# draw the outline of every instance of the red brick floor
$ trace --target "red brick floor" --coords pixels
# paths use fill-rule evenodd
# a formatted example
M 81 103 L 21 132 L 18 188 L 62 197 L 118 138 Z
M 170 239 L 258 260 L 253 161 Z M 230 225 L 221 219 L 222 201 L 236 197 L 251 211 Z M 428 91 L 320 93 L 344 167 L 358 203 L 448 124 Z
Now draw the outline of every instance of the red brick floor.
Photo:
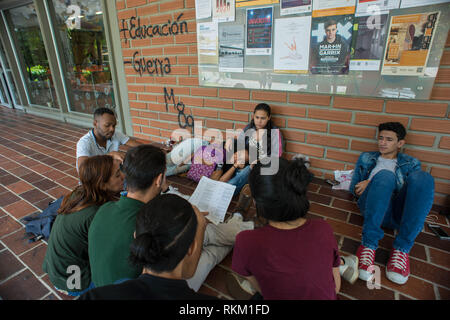
M 24 225 L 21 218 L 45 208 L 50 201 L 64 194 L 77 185 L 75 166 L 75 154 L 76 142 L 87 130 L 72 125 L 27 114 L 0 106 L 0 297 L 6 300 L 13 299 L 53 300 L 70 298 L 56 292 L 41 267 L 47 244 L 43 241 L 29 244 L 24 236 Z M 406 285 L 400 286 L 389 281 L 385 276 L 385 266 L 394 237 L 394 233 L 388 229 L 377 251 L 376 262 L 381 271 L 381 289 L 368 289 L 367 284 L 359 279 L 353 286 L 343 281 L 339 298 L 364 300 L 381 299 L 394 300 L 405 299 L 450 300 L 450 241 L 441 241 L 426 228 L 419 235 L 411 252 L 411 276 Z M 309 196 L 311 205 L 308 217 L 325 219 L 333 228 L 342 254 L 354 254 L 360 241 L 363 220 L 356 205 L 348 192 L 333 190 L 320 179 L 315 179 L 310 186 Z M 200 290 L 226 299 L 230 298 L 224 279 L 231 266 L 231 255 L 213 270 Z M 196 184 L 182 177 L 170 177 L 171 183 L 184 193 L 189 194 L 193 192 Z M 433 208 L 429 216 L 450 233 L 449 219 L 438 213 L 439 208 Z M 234 208 L 237 201 L 233 201 L 229 209 Z

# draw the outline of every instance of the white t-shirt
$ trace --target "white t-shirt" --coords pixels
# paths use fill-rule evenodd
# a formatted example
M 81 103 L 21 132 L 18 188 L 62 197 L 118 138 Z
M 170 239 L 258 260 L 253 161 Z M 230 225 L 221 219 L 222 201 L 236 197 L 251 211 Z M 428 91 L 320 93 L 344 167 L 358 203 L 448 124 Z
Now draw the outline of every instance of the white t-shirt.
M 93 131 L 93 128 L 87 134 L 80 138 L 77 144 L 76 157 L 76 168 L 78 168 L 78 158 L 84 156 L 88 157 L 98 155 L 105 155 L 112 151 L 118 151 L 120 146 L 121 145 L 127 143 L 129 139 L 129 137 L 120 132 L 116 131 L 115 132 L 111 139 L 107 140 L 106 148 L 103 147 L 97 144 Z
M 371 180 L 375 174 L 382 170 L 388 170 L 394 173 L 395 175 L 395 170 L 397 163 L 397 159 L 386 159 L 380 156 L 379 156 L 377 160 L 377 163 L 375 167 L 371 172 L 369 176 L 369 180 Z

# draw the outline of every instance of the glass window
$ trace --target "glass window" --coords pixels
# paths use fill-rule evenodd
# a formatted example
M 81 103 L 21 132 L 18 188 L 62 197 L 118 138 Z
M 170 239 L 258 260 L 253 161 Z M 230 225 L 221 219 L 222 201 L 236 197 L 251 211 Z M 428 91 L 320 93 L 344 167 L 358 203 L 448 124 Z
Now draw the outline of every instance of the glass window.
M 68 92 L 71 103 L 69 110 L 91 114 L 98 107 L 107 107 L 114 108 L 115 106 L 108 51 L 103 22 L 103 15 L 100 0 L 53 0 L 56 16 L 54 27 L 61 40 L 62 50 L 66 67 L 66 78 L 69 83 Z
M 11 99 L 13 99 L 13 102 L 16 106 L 21 104 L 12 74 L 3 46 L 0 42 L 0 59 L 2 68 L 1 72 L 2 82 L 2 93 L 4 96 L 6 102 Z M 3 69 L 4 66 L 4 71 Z
M 23 65 L 21 65 L 22 71 L 26 80 L 30 101 L 33 104 L 55 108 L 59 107 L 46 52 L 34 4 L 27 5 L 8 10 L 8 12 L 12 26 L 10 28 L 12 36 L 15 37 L 15 41 L 17 48 L 18 54 L 21 55 Z

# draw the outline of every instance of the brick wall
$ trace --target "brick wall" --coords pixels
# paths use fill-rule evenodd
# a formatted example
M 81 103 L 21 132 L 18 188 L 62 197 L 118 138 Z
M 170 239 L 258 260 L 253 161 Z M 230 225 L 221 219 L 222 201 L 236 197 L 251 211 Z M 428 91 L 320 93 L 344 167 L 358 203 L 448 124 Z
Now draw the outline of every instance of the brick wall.
M 450 206 L 450 123 L 449 119 L 450 81 L 450 36 L 448 39 L 430 101 L 410 101 L 387 99 L 243 89 L 200 87 L 198 79 L 195 10 L 195 0 L 124 0 L 116 2 L 117 14 L 119 25 L 130 109 L 134 136 L 145 140 L 164 141 L 170 136 L 173 130 L 179 128 L 178 113 L 170 102 L 167 111 L 164 87 L 170 96 L 172 88 L 176 102 L 182 101 L 185 105 L 184 113 L 203 123 L 203 128 L 232 129 L 242 128 L 249 122 L 254 106 L 261 101 L 271 104 L 274 122 L 281 128 L 286 141 L 285 156 L 289 157 L 296 153 L 303 153 L 310 156 L 312 170 L 319 177 L 330 177 L 334 170 L 352 169 L 361 151 L 376 150 L 376 126 L 383 121 L 398 121 L 404 124 L 408 131 L 405 152 L 421 160 L 424 169 L 435 177 L 436 185 L 435 204 Z M 135 26 L 131 35 L 135 35 L 138 25 L 153 27 L 140 30 L 135 39 L 130 39 L 130 33 L 123 28 L 132 29 L 130 17 L 137 17 L 132 22 Z M 140 64 L 131 65 L 133 56 Z

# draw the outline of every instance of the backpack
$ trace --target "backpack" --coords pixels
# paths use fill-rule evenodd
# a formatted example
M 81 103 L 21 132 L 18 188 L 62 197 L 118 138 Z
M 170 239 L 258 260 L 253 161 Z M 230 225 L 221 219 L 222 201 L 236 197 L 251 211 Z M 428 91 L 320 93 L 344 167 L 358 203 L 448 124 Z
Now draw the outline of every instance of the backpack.
M 63 195 L 61 197 L 49 203 L 49 206 L 40 213 L 36 214 L 33 214 L 22 219 L 26 223 L 25 228 L 25 232 L 35 235 L 27 241 L 30 243 L 37 241 L 41 239 L 48 240 L 54 220 L 56 219 L 58 209 L 60 208 L 63 199 Z

